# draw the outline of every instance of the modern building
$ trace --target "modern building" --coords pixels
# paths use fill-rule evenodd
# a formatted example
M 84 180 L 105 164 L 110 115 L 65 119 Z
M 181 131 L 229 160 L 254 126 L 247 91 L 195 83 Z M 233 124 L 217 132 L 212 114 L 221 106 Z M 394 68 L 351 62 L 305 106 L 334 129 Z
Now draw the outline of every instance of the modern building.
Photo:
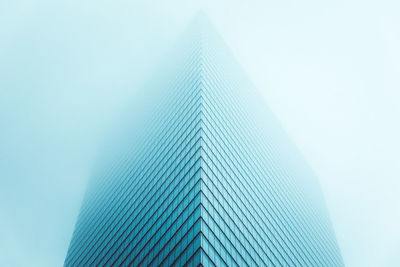
M 259 266 L 343 266 L 342 260 L 333 229 L 315 176 L 274 116 L 264 103 L 260 94 L 248 80 L 222 40 L 207 22 L 200 18 L 189 29 L 143 92 L 140 106 L 136 105 L 125 123 L 130 126 L 125 129 L 112 153 L 106 153 L 110 159 L 101 163 L 87 190 L 65 262 L 65 266 L 143 266 L 152 265 Z

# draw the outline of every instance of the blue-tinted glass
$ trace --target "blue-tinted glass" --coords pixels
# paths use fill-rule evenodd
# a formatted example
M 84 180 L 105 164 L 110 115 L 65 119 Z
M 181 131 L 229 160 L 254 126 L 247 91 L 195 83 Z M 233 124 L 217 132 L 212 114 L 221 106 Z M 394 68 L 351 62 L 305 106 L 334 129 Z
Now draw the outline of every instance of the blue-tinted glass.
M 110 164 L 102 164 L 89 185 L 65 262 L 65 266 L 108 265 L 164 265 L 247 266 L 343 266 L 342 259 L 314 175 L 272 114 L 266 107 L 257 91 L 247 79 L 218 35 L 203 21 L 195 24 L 187 33 L 147 88 L 147 105 L 137 109 L 131 120 L 126 122 L 132 126 L 116 153 L 110 153 Z

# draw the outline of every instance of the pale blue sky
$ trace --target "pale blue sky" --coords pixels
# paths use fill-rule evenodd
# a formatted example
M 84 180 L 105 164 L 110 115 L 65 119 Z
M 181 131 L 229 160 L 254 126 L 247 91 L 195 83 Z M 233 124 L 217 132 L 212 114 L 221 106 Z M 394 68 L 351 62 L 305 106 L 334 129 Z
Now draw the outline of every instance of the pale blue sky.
M 320 1 L 315 0 L 295 1 L 127 1 L 119 0 L 89 1 L 14 0 L 0 2 L 0 255 L 0 266 L 59 266 L 63 263 L 89 175 L 99 147 L 125 106 L 134 103 L 135 91 L 151 76 L 151 72 L 200 7 L 206 12 L 252 80 L 318 175 L 345 262 L 349 266 L 400 266 L 400 234 L 400 155 L 400 106 L 400 5 L 398 1 L 360 1 L 356 0 Z

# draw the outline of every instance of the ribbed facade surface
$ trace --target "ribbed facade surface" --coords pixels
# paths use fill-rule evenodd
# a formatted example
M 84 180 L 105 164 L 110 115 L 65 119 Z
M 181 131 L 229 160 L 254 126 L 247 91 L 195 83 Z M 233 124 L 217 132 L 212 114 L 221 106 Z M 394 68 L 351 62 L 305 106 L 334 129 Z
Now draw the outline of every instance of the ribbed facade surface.
M 181 265 L 228 266 L 343 266 L 341 256 L 329 218 L 314 175 L 272 114 L 266 107 L 257 91 L 247 79 L 223 42 L 204 19 L 199 19 L 188 31 L 145 90 L 142 103 L 126 123 L 131 125 L 117 147 L 119 151 L 110 164 L 103 164 L 90 183 L 79 216 L 64 266 L 159 266 Z

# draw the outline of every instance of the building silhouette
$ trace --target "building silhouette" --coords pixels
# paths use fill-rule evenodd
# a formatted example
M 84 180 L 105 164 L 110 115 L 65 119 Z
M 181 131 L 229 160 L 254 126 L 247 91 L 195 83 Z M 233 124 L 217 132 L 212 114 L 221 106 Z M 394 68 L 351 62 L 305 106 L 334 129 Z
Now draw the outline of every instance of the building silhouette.
M 129 125 L 111 153 L 106 153 L 109 158 L 102 163 L 89 184 L 66 258 L 64 266 L 142 266 L 153 265 L 258 266 L 343 266 L 342 260 L 333 229 L 315 176 L 274 116 L 264 103 L 260 94 L 249 81 L 223 41 L 204 18 L 198 18 L 189 28 L 144 90 L 139 104 L 125 122 Z

